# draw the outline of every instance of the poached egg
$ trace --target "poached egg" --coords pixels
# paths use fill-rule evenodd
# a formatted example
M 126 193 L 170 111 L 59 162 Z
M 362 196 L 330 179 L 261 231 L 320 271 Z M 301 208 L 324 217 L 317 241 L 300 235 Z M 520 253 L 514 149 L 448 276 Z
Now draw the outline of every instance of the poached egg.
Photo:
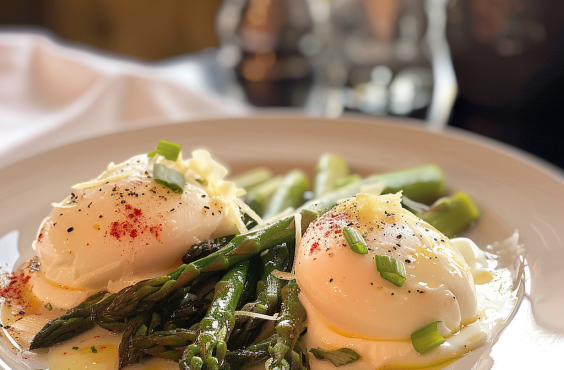
M 474 274 L 479 275 L 481 283 L 491 281 L 485 277 L 487 264 L 483 253 L 468 238 L 453 243 L 435 228 L 401 207 L 401 194 L 379 196 L 360 194 L 355 197 L 342 201 L 310 226 L 301 241 L 297 255 L 296 278 L 301 290 L 300 299 L 306 309 L 308 318 L 308 330 L 305 338 L 307 347 L 328 350 L 349 348 L 360 354 L 360 359 L 346 366 L 347 369 L 420 368 L 448 362 L 480 346 L 488 339 L 492 326 L 485 313 L 488 302 L 483 305 L 474 281 Z M 411 334 L 437 321 L 437 330 L 446 340 L 441 346 L 425 354 L 417 353 L 411 341 Z M 392 257 L 404 265 L 407 278 L 400 288 L 384 278 L 378 272 L 375 260 L 377 254 Z M 352 250 L 343 234 L 343 229 L 348 226 L 356 229 L 366 242 L 369 254 L 359 254 Z M 311 370 L 325 369 L 332 364 L 310 356 Z M 471 268 L 464 255 L 472 257 Z M 498 306 L 487 312 L 498 312 Z
M 237 233 L 244 229 L 235 200 L 240 191 L 231 183 L 222 180 L 228 172 L 204 151 L 195 151 L 191 160 L 170 161 L 158 156 L 149 159 L 146 155 L 136 156 L 118 165 L 110 164 L 105 172 L 94 180 L 76 185 L 71 195 L 60 203 L 56 204 L 48 217 L 43 221 L 33 245 L 40 262 L 40 270 L 32 282 L 34 294 L 44 302 L 49 302 L 54 308 L 71 308 L 93 292 L 104 291 L 115 292 L 138 281 L 166 274 L 180 265 L 182 256 L 191 245 L 220 236 Z M 186 184 L 181 194 L 159 184 L 152 177 L 154 163 L 160 163 L 185 175 Z

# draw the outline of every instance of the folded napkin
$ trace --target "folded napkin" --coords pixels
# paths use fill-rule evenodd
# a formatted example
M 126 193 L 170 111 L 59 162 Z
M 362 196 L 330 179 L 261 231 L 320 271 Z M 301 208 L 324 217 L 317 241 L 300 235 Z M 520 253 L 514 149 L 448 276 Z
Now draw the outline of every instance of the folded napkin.
M 186 66 L 185 72 L 194 69 L 194 78 L 175 78 L 173 70 L 182 70 L 181 66 L 150 65 L 62 45 L 43 35 L 27 33 L 2 32 L 0 36 L 0 153 L 3 157 L 3 165 L 40 151 L 78 139 L 151 124 L 161 124 L 211 118 L 247 115 L 251 109 L 233 101 L 228 101 L 214 94 L 198 76 L 197 66 Z

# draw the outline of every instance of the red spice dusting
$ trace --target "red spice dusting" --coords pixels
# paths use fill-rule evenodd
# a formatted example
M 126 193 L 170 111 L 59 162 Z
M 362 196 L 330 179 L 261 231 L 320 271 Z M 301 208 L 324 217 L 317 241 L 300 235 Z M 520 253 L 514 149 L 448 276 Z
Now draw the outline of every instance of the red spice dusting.
M 311 255 L 316 251 L 320 249 L 320 246 L 318 242 L 314 242 L 311 246 L 310 251 L 310 255 Z
M 126 237 L 133 239 L 135 239 L 148 230 L 153 234 L 155 238 L 159 239 L 159 234 L 162 230 L 162 224 L 157 224 L 159 225 L 149 227 L 143 212 L 142 209 L 133 207 L 129 204 L 124 204 L 122 211 L 116 211 L 125 214 L 126 220 L 124 221 L 115 221 L 110 223 L 110 235 L 116 239 L 121 240 Z
M 23 311 L 31 306 L 25 300 L 25 294 L 26 286 L 31 277 L 26 270 L 21 270 L 13 274 L 4 273 L 0 275 L 0 297 L 4 298 L 6 306 L 15 308 L 19 311 Z
M 112 222 L 111 225 L 110 231 L 110 235 L 119 240 L 130 232 L 132 227 L 131 223 L 127 221 L 123 221 L 125 222 Z
M 159 239 L 159 233 L 162 232 L 163 229 L 162 224 L 160 224 L 150 227 L 150 231 L 155 237 L 155 238 Z

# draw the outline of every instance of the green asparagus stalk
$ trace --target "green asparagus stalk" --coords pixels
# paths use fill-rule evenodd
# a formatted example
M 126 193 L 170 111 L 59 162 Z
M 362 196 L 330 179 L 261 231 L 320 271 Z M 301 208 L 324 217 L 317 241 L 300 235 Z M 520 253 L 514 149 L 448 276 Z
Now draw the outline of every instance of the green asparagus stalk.
M 321 155 L 317 163 L 314 181 L 314 195 L 316 199 L 332 191 L 336 188 L 336 181 L 344 177 L 348 174 L 348 166 L 345 160 L 344 160 L 339 156 L 334 154 L 326 153 Z
M 254 187 L 272 178 L 273 176 L 272 172 L 270 169 L 263 167 L 257 167 L 239 174 L 230 178 L 229 181 L 233 182 L 237 187 L 242 188 L 248 191 Z
M 170 289 L 181 275 L 188 267 L 189 265 L 184 264 L 170 274 L 151 279 L 145 280 L 123 289 L 117 293 L 115 298 L 111 304 L 101 313 L 105 316 L 117 318 L 125 317 L 148 311 L 159 301 L 167 296 L 171 293 Z
M 292 170 L 284 178 L 282 182 L 268 203 L 263 218 L 269 220 L 288 208 L 297 208 L 303 203 L 303 193 L 309 189 L 309 181 L 307 176 L 302 170 Z
M 236 266 L 227 272 L 216 286 L 216 296 L 210 307 L 206 316 L 200 323 L 200 331 L 196 341 L 186 348 L 180 362 L 180 369 L 187 370 L 198 370 L 204 367 L 208 370 L 218 370 L 222 364 L 227 352 L 227 340 L 235 322 L 235 310 L 242 292 L 249 265 L 249 262 L 244 262 Z
M 417 216 L 428 222 L 450 238 L 467 229 L 472 223 L 478 219 L 480 214 L 478 208 L 469 196 L 461 191 L 451 196 L 439 199 L 428 211 L 418 214 Z
M 294 216 L 289 216 L 273 223 L 262 229 L 245 233 L 236 237 L 222 249 L 206 257 L 192 263 L 184 268 L 176 283 L 171 289 L 175 289 L 188 283 L 198 276 L 201 272 L 208 272 L 225 270 L 243 261 L 247 260 L 252 256 L 260 253 L 269 248 L 279 244 L 291 242 L 295 235 Z
M 229 351 L 225 358 L 225 363 L 229 365 L 229 370 L 240 370 L 247 366 L 252 365 L 264 360 L 268 357 L 268 352 L 269 344 L 272 338 L 268 338 L 258 343 L 251 345 L 246 348 L 235 351 Z
M 435 165 L 426 165 L 405 170 L 374 175 L 362 180 L 354 181 L 331 192 L 319 198 L 307 202 L 296 210 L 302 215 L 302 230 L 304 231 L 308 224 L 327 211 L 336 204 L 339 200 L 354 196 L 360 192 L 363 186 L 375 184 L 379 182 L 383 182 L 385 186 L 383 193 L 394 193 L 403 189 L 403 194 L 416 201 L 422 202 L 436 199 L 442 195 L 444 191 L 444 175 L 441 169 Z
M 88 298 L 83 302 L 63 315 L 47 324 L 35 335 L 30 344 L 30 350 L 49 347 L 72 338 L 79 334 L 88 330 L 94 326 L 94 314 L 97 305 L 105 301 L 106 292 L 100 292 Z
M 126 366 L 140 362 L 144 356 L 144 352 L 136 349 L 131 346 L 131 344 L 136 337 L 140 337 L 147 332 L 147 328 L 146 324 L 151 320 L 151 315 L 147 313 L 144 313 L 127 320 L 126 327 L 121 340 L 118 351 L 118 369 L 122 369 Z
M 242 311 L 247 311 L 262 314 L 273 315 L 278 307 L 278 302 L 282 287 L 282 281 L 271 274 L 274 269 L 281 271 L 290 266 L 288 247 L 284 244 L 270 249 L 269 251 L 261 256 L 263 267 L 262 275 L 257 283 L 257 295 L 255 300 L 246 304 L 242 307 Z M 258 331 L 263 320 L 243 315 L 238 315 L 236 319 L 235 327 L 231 335 L 229 343 L 230 348 L 241 348 L 255 339 L 258 334 Z
M 266 370 L 274 370 L 289 369 L 296 366 L 295 362 L 298 356 L 294 350 L 296 344 L 298 339 L 305 328 L 305 324 L 306 312 L 299 299 L 299 288 L 295 280 L 291 280 L 282 290 L 282 299 L 283 303 L 280 315 L 277 320 L 276 324 L 274 337 L 269 346 L 269 353 L 270 357 L 266 363 Z
M 175 361 L 179 361 L 182 355 L 184 348 L 195 341 L 198 335 L 198 327 L 187 329 L 176 329 L 168 331 L 158 331 L 151 334 L 133 338 L 130 345 L 132 349 L 142 351 L 146 354 Z
M 294 235 L 293 216 L 278 221 L 263 229 L 242 234 L 236 237 L 223 248 L 207 256 L 189 264 L 184 264 L 171 274 L 139 282 L 118 292 L 116 298 L 104 311 L 103 315 L 117 318 L 130 316 L 150 310 L 158 302 L 176 290 L 190 283 L 202 273 L 225 270 L 275 245 L 291 241 Z
M 224 246 L 236 236 L 234 235 L 229 235 L 220 237 L 210 240 L 200 242 L 191 246 L 186 253 L 182 258 L 183 263 L 188 264 L 198 259 L 206 256 L 220 249 Z
M 402 190 L 404 195 L 413 200 L 428 204 L 436 200 L 444 194 L 444 174 L 438 165 L 430 164 L 404 170 L 391 172 L 370 176 L 366 181 L 383 181 L 386 187 L 383 193 L 395 193 Z
M 265 211 L 268 202 L 276 191 L 282 182 L 283 178 L 282 176 L 276 176 L 266 181 L 247 190 L 247 193 L 244 198 L 245 201 L 249 206 L 254 211 L 260 216 L 262 217 Z
M 354 173 L 356 174 L 352 174 L 336 179 L 334 185 L 334 189 L 337 189 L 350 184 L 354 182 L 361 181 L 362 177 L 358 174 Z
M 243 290 L 236 308 L 236 310 L 241 310 L 244 305 L 248 302 L 254 299 L 256 295 L 257 284 L 261 276 L 261 267 L 262 265 L 260 257 L 257 255 L 251 258 L 249 262 L 249 267 Z

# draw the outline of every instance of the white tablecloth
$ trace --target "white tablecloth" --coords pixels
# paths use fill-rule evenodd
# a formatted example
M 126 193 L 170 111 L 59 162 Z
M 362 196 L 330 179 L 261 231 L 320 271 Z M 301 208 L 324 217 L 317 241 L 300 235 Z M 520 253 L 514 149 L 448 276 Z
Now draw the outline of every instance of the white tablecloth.
M 157 66 L 107 55 L 73 45 L 64 45 L 40 34 L 4 32 L 0 34 L 0 155 L 4 158 L 0 167 L 32 154 L 78 139 L 146 125 L 159 124 L 220 117 L 247 115 L 251 108 L 215 95 L 198 78 L 198 71 L 194 71 L 191 78 L 175 78 L 168 67 Z

